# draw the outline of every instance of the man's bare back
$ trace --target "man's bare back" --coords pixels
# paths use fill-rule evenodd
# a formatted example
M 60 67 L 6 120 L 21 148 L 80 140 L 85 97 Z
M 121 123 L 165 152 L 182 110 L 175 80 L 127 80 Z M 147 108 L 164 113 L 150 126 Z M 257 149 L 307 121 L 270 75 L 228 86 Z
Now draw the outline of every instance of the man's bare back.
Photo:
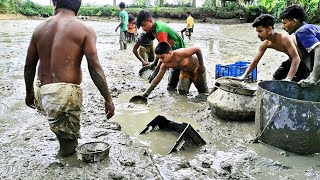
M 95 42 L 95 34 L 91 28 L 83 23 L 74 16 L 68 16 L 66 12 L 60 12 L 60 13 L 44 22 L 36 28 L 32 39 L 39 53 L 38 55 L 40 60 L 38 68 L 38 77 L 42 84 L 61 82 L 80 84 L 82 80 L 81 65 L 82 58 L 84 54 L 84 48 L 89 45 L 87 41 Z

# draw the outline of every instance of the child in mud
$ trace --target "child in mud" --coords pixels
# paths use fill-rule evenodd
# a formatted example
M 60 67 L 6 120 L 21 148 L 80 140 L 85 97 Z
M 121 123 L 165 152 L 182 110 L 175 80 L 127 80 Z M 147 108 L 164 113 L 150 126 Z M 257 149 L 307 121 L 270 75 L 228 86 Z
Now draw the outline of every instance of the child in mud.
M 302 7 L 297 5 L 293 5 L 288 7 L 281 13 L 280 17 L 282 21 L 283 28 L 290 34 L 295 33 L 298 48 L 300 52 L 302 59 L 309 67 L 312 71 L 310 75 L 304 80 L 299 81 L 298 84 L 302 87 L 307 87 L 315 85 L 320 83 L 320 26 L 305 23 L 305 13 Z M 304 75 L 308 75 L 307 73 Z
M 181 31 L 181 35 L 184 40 L 184 38 L 183 33 L 186 32 L 186 36 L 190 37 L 189 38 L 190 41 L 191 39 L 191 33 L 193 32 L 194 24 L 194 20 L 192 16 L 191 17 L 191 12 L 189 11 L 186 13 L 187 17 L 187 24 L 186 28 L 182 29 Z
M 273 79 L 279 80 L 283 79 L 289 81 L 293 81 L 297 82 L 308 77 L 309 71 L 305 64 L 301 61 L 296 47 L 294 41 L 292 37 L 286 33 L 276 32 L 274 30 L 274 19 L 271 15 L 267 14 L 263 14 L 256 18 L 252 26 L 256 28 L 256 31 L 261 42 L 258 48 L 258 52 L 248 67 L 243 75 L 238 78 L 243 81 L 257 65 L 265 52 L 269 48 L 275 49 L 275 50 L 286 53 L 289 57 L 289 59 L 283 63 L 273 75 Z
M 127 38 L 127 42 L 129 43 L 134 42 L 136 41 L 136 37 L 138 33 L 137 34 L 136 21 L 132 14 L 129 15 L 128 25 Z
M 154 36 L 150 33 L 141 33 L 140 36 L 134 46 L 132 51 L 138 59 L 139 60 L 141 61 L 142 65 L 142 67 L 149 65 L 149 62 L 153 62 L 155 57 L 154 49 L 153 46 L 153 42 Z
M 128 30 L 128 14 L 126 10 L 125 9 L 125 4 L 124 2 L 120 2 L 119 5 L 120 10 L 121 10 L 119 14 L 120 22 L 120 24 L 116 27 L 115 31 L 116 33 L 118 29 L 120 26 L 120 36 L 119 40 L 120 46 L 120 50 L 126 49 L 127 47 L 126 35 Z
M 83 56 L 86 56 L 88 67 L 91 77 L 104 99 L 105 111 L 109 120 L 114 114 L 114 105 L 109 91 L 104 73 L 98 58 L 96 46 L 96 34 L 93 29 L 76 18 L 76 15 L 81 5 L 81 0 L 70 0 L 66 1 L 52 0 L 54 7 L 54 16 L 45 21 L 36 27 L 33 33 L 29 46 L 25 63 L 24 74 L 26 89 L 26 96 L 25 101 L 27 106 L 38 109 L 42 113 L 47 116 L 50 128 L 56 135 L 60 145 L 59 155 L 65 157 L 73 154 L 78 144 L 77 140 L 80 136 L 80 116 L 82 104 L 82 98 L 83 94 L 81 86 L 82 79 L 81 64 Z M 37 74 L 37 79 L 34 83 L 36 72 Z
M 175 50 L 181 48 L 185 48 L 185 43 L 181 36 L 173 29 L 166 24 L 162 22 L 158 21 L 154 21 L 149 11 L 145 10 L 141 10 L 143 11 L 140 11 L 137 17 L 137 25 L 138 29 L 141 26 L 144 31 L 152 33 L 156 39 L 160 42 L 168 42 L 173 50 Z M 168 79 L 169 83 L 168 84 L 167 90 L 170 91 L 175 91 L 179 81 L 179 76 L 180 72 L 179 68 L 175 69 L 170 69 L 170 73 Z M 156 65 L 156 67 L 152 76 L 150 80 L 152 80 L 157 74 L 160 68 L 161 62 L 158 63 L 158 59 L 156 57 L 156 60 L 149 66 L 152 67 Z
M 162 62 L 159 73 L 157 75 L 152 81 L 148 89 L 144 92 L 143 96 L 147 98 L 153 90 L 159 83 L 163 77 L 167 69 L 171 68 L 175 69 L 176 68 L 180 68 L 180 73 L 178 89 L 179 94 L 186 95 L 189 91 L 190 86 L 192 82 L 193 82 L 199 93 L 207 93 L 208 89 L 206 81 L 206 75 L 205 68 L 203 62 L 202 53 L 200 49 L 195 47 L 188 48 L 184 48 L 173 50 L 167 42 L 160 42 L 156 47 L 155 52 L 159 58 L 160 62 Z

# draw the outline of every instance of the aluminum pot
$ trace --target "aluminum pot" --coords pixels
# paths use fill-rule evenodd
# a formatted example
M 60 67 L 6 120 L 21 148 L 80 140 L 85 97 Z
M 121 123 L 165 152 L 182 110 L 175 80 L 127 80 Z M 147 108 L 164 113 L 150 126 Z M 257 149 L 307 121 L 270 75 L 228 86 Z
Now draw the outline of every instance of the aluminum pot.
M 87 163 L 91 163 L 98 162 L 108 157 L 109 153 L 110 145 L 106 143 L 102 142 L 90 142 L 81 145 L 76 148 L 77 155 L 78 159 L 79 159 Z
M 265 81 L 258 84 L 256 113 L 255 117 L 255 121 L 257 136 L 262 142 L 278 148 L 300 154 L 311 154 L 320 152 L 320 86 L 315 86 L 311 88 L 302 88 L 293 82 L 281 81 Z

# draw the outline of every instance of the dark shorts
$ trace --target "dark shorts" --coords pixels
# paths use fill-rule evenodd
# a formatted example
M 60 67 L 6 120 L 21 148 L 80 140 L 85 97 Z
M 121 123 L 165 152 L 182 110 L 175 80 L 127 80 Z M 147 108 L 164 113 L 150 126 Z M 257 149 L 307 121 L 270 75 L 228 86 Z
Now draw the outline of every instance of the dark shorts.
M 273 78 L 276 80 L 281 80 L 286 78 L 291 66 L 291 61 L 289 58 L 288 60 L 283 62 L 281 65 L 276 71 L 273 75 Z M 310 75 L 310 71 L 308 67 L 307 67 L 303 61 L 301 61 L 299 65 L 299 67 L 295 75 L 292 79 L 292 81 L 297 82 L 303 79 L 305 79 Z
M 182 33 L 188 30 L 189 34 L 190 36 L 193 31 L 193 28 L 188 28 L 190 29 L 185 28 L 181 30 L 181 34 Z

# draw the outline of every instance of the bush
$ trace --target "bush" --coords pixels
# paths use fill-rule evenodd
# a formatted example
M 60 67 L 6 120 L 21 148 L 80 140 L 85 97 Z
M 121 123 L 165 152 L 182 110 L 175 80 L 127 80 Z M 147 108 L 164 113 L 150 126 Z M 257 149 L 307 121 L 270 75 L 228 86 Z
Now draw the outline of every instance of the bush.
M 262 14 L 268 13 L 265 7 L 259 6 L 250 6 L 246 7 L 246 13 L 245 11 L 246 21 L 248 22 L 252 22 L 254 21 L 256 17 L 260 16 Z

